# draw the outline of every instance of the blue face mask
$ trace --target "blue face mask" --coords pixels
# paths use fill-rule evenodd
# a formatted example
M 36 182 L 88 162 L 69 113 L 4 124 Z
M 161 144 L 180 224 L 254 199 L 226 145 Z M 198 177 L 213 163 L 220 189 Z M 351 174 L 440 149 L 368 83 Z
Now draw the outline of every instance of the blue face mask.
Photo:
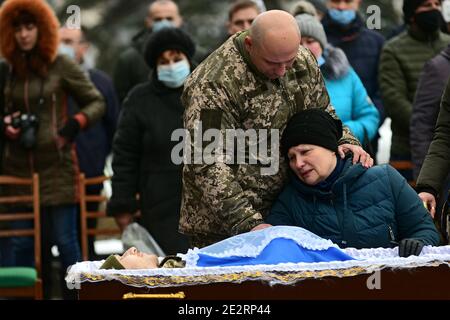
M 352 10 L 343 10 L 331 9 L 328 11 L 331 18 L 335 21 L 339 23 L 339 24 L 346 25 L 350 24 L 356 17 L 356 11 Z
M 325 63 L 325 60 L 322 54 L 317 60 L 318 64 L 319 68 L 320 67 Z
M 158 79 L 168 87 L 171 88 L 178 88 L 182 86 L 190 73 L 190 66 L 187 60 L 183 60 L 176 63 L 169 65 L 162 65 L 157 67 L 157 71 Z
M 166 19 L 165 19 L 158 21 L 154 22 L 152 27 L 152 31 L 156 33 L 157 32 L 165 28 L 174 28 L 174 26 L 172 22 Z
M 59 55 L 60 54 L 65 55 L 69 57 L 73 60 L 75 60 L 75 56 L 76 56 L 74 48 L 68 45 L 61 43 L 58 48 Z

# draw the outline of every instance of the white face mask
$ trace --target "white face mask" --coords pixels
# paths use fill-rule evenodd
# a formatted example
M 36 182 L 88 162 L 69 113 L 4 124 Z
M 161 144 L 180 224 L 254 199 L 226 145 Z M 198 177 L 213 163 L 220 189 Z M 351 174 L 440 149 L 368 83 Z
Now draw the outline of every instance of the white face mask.
M 319 68 L 320 67 L 326 62 L 322 54 L 317 60 L 318 64 Z
M 65 55 L 69 57 L 73 60 L 75 60 L 76 56 L 74 48 L 71 46 L 61 43 L 58 48 L 59 55 L 60 54 Z
M 165 84 L 168 88 L 178 88 L 182 86 L 190 73 L 190 66 L 187 60 L 183 60 L 169 65 L 161 65 L 157 67 L 158 79 Z
M 441 5 L 442 7 L 442 14 L 445 21 L 445 22 L 450 23 L 450 0 L 444 0 Z
M 155 33 L 165 28 L 173 28 L 175 27 L 172 22 L 166 19 L 162 19 L 164 20 L 157 21 L 153 23 L 152 30 Z

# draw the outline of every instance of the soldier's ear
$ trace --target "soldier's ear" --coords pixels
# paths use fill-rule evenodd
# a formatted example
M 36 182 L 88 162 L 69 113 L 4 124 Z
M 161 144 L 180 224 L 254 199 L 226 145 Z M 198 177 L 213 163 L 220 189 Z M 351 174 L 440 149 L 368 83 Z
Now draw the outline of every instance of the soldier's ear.
M 251 49 L 253 45 L 252 38 L 250 36 L 246 36 L 244 40 L 245 45 L 248 51 L 249 50 Z

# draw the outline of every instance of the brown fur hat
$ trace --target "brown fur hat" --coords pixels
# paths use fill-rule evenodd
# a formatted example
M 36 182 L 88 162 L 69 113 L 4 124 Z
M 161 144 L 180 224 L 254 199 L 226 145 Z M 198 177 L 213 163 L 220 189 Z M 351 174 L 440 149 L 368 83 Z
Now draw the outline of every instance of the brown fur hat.
M 55 60 L 58 51 L 59 37 L 59 22 L 53 10 L 45 0 L 6 0 L 2 5 L 0 9 L 0 48 L 3 56 L 12 66 L 16 74 L 20 77 L 25 77 L 30 68 L 34 72 L 43 77 L 47 75 L 49 65 Z M 35 48 L 28 57 L 28 61 L 22 53 L 15 39 L 15 31 L 13 23 L 23 10 L 34 17 L 38 31 L 38 40 Z

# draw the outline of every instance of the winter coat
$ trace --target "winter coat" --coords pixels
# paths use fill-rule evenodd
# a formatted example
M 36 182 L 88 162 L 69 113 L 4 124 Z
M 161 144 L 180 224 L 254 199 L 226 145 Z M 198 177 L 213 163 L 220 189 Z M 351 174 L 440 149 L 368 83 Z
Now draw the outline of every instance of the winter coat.
M 12 68 L 8 81 L 4 89 L 5 103 L 5 114 L 17 111 L 34 114 L 38 117 L 39 125 L 36 131 L 36 142 L 34 147 L 28 151 L 18 140 L 6 140 L 2 158 L 3 174 L 30 178 L 35 171 L 40 177 L 40 203 L 45 206 L 51 206 L 76 203 L 78 199 L 78 179 L 79 171 L 74 144 L 69 143 L 61 148 L 57 148 L 58 131 L 67 124 L 68 116 L 67 99 L 69 95 L 75 98 L 80 107 L 81 112 L 87 120 L 87 125 L 92 125 L 103 116 L 105 108 L 103 98 L 76 63 L 66 56 L 57 55 L 59 24 L 51 8 L 42 1 L 21 0 L 4 2 L 0 16 L 0 27 L 2 34 L 0 41 L 2 53 Z M 23 55 L 15 40 L 12 18 L 17 10 L 28 10 L 33 15 L 38 17 L 37 26 L 39 34 L 38 41 L 34 50 Z M 6 194 L 29 193 L 27 189 L 10 187 L 4 190 Z M 22 134 L 27 130 L 22 129 Z
M 411 118 L 413 100 L 415 95 L 420 73 L 425 63 L 435 56 L 447 46 L 450 41 L 450 36 L 444 34 L 438 31 L 431 35 L 427 35 L 419 30 L 414 30 L 409 27 L 408 30 L 387 42 L 382 52 L 380 63 L 379 81 L 384 105 L 386 113 L 391 119 L 392 138 L 391 155 L 406 157 L 410 157 L 409 130 L 409 126 Z
M 424 207 L 416 193 L 399 173 L 389 165 L 380 165 L 367 169 L 358 164 L 352 165 L 352 159 L 347 157 L 343 170 L 332 186 L 330 191 L 323 191 L 318 188 L 304 184 L 292 173 L 291 180 L 275 202 L 265 222 L 275 225 L 290 225 L 302 227 L 325 239 L 329 239 L 341 247 L 369 248 L 386 247 L 391 247 L 401 240 L 407 238 L 421 239 L 426 245 L 438 245 L 439 237 L 431 216 Z
M 90 79 L 102 95 L 105 101 L 106 111 L 104 115 L 100 121 L 78 135 L 75 141 L 80 170 L 88 177 L 93 177 L 103 175 L 106 159 L 111 151 L 113 138 L 116 127 L 119 114 L 119 102 L 117 97 L 111 80 L 109 76 L 103 72 L 97 69 L 89 69 L 88 74 Z M 70 97 L 69 104 L 69 113 L 72 115 L 80 111 L 74 99 Z
M 341 49 L 328 46 L 324 52 L 325 63 L 321 66 L 321 70 L 324 76 L 325 84 L 329 94 L 332 105 L 334 106 L 337 114 L 344 124 L 348 127 L 361 143 L 364 143 L 365 132 L 369 141 L 374 138 L 379 126 L 379 113 L 367 93 L 359 77 L 351 67 L 344 53 Z
M 450 174 L 450 80 L 445 89 L 437 121 L 433 139 L 430 145 L 429 149 L 418 178 L 416 188 L 419 192 L 426 191 L 435 195 L 439 192 L 443 185 L 446 177 Z
M 384 119 L 384 110 L 380 95 L 378 79 L 378 70 L 380 54 L 385 41 L 383 36 L 379 33 L 375 31 L 367 29 L 362 18 L 358 15 L 350 25 L 345 27 L 333 21 L 327 13 L 322 20 L 323 25 L 327 36 L 328 42 L 334 46 L 342 49 L 346 55 L 351 65 L 361 80 L 370 97 L 379 111 L 382 122 Z
M 410 137 L 411 155 L 414 166 L 414 178 L 417 179 L 419 173 L 433 137 L 435 127 L 440 107 L 441 100 L 450 74 L 450 45 L 432 59 L 426 63 L 420 77 L 413 105 L 410 126 Z
M 179 143 L 170 139 L 173 131 L 183 127 L 182 121 L 183 109 L 180 98 L 183 89 L 170 89 L 154 78 L 149 82 L 139 85 L 132 90 L 124 103 L 113 143 L 113 159 L 112 166 L 114 174 L 112 178 L 112 196 L 107 207 L 108 214 L 113 215 L 121 213 L 133 213 L 140 209 L 142 215 L 141 220 L 142 225 L 148 230 L 159 244 L 166 254 L 174 254 L 187 251 L 188 246 L 188 240 L 178 232 L 178 228 L 181 200 L 181 182 L 182 166 L 174 164 L 171 158 L 172 148 Z M 136 199 L 136 194 L 140 194 L 139 203 Z
M 120 54 L 114 70 L 113 80 L 120 103 L 122 103 L 129 92 L 135 86 L 149 80 L 150 69 L 145 61 L 143 54 L 145 48 L 145 44 L 151 32 L 146 29 L 139 32 L 137 35 L 133 37 L 131 46 L 126 49 L 125 51 Z

